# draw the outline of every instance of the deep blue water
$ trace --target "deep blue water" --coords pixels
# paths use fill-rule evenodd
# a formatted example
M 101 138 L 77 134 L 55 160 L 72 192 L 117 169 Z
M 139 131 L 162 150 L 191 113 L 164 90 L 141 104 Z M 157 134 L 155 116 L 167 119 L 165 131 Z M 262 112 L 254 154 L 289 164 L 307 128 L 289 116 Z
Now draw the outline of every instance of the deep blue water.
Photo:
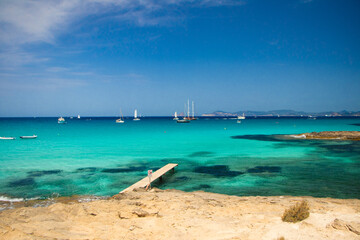
M 0 136 L 14 136 L 17 140 L 0 140 L 0 196 L 19 198 L 47 197 L 57 194 L 64 196 L 79 195 L 92 195 L 109 196 L 117 193 L 128 186 L 146 176 L 148 169 L 157 169 L 168 163 L 179 163 L 174 174 L 168 174 L 161 183 L 154 184 L 162 188 L 174 188 L 186 191 L 201 190 L 236 195 L 309 195 L 317 197 L 352 198 L 360 198 L 360 142 L 344 141 L 317 141 L 313 140 L 281 141 L 272 138 L 271 134 L 291 134 L 316 131 L 339 130 L 360 130 L 360 126 L 352 125 L 360 123 L 360 118 L 328 118 L 313 120 L 302 118 L 292 118 L 246 119 L 239 123 L 235 120 L 211 119 L 202 118 L 189 124 L 178 124 L 170 118 L 144 118 L 138 122 L 125 119 L 125 124 L 115 124 L 115 118 L 96 118 L 66 119 L 67 124 L 58 124 L 56 118 L 0 118 Z M 18 136 L 38 134 L 38 139 L 22 140 Z

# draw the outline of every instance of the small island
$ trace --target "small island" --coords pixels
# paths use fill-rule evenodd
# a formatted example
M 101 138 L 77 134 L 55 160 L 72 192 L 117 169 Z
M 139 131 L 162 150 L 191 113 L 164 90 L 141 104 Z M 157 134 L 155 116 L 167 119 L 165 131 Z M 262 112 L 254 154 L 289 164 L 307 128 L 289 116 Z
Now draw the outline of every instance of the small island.
M 305 133 L 293 135 L 290 136 L 294 138 L 304 139 L 308 139 L 325 140 L 345 140 L 360 141 L 360 131 L 324 131 L 322 132 L 317 132 Z

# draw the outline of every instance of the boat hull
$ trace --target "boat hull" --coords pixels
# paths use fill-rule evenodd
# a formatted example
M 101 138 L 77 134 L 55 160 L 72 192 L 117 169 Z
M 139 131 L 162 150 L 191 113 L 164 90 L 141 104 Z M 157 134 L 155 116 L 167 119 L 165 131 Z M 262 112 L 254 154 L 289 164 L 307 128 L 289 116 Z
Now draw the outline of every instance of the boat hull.
M 184 120 L 177 120 L 177 123 L 190 123 L 190 120 L 182 119 Z
M 15 137 L 0 137 L 0 140 L 15 140 Z
M 33 139 L 37 138 L 37 135 L 33 135 L 35 136 L 20 136 L 21 139 Z

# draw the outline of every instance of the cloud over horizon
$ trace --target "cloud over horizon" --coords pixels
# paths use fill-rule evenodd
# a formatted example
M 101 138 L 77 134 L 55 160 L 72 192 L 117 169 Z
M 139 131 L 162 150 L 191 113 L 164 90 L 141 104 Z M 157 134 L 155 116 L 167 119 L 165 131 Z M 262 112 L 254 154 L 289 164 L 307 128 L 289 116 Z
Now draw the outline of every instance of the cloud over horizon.
M 20 0 L 18 1 L 4 1 L 0 2 L 0 42 L 11 46 L 39 42 L 55 44 L 57 35 L 66 32 L 66 28 L 70 26 L 73 21 L 92 15 L 97 15 L 107 13 L 119 21 L 126 21 L 139 26 L 166 24 L 168 20 L 176 18 L 176 11 L 168 11 L 168 8 L 181 6 L 198 8 L 205 7 L 230 6 L 236 6 L 246 4 L 242 1 L 230 0 L 162 0 L 158 1 L 152 0 L 147 1 L 137 0 L 64 0 L 58 1 L 52 0 L 46 1 Z

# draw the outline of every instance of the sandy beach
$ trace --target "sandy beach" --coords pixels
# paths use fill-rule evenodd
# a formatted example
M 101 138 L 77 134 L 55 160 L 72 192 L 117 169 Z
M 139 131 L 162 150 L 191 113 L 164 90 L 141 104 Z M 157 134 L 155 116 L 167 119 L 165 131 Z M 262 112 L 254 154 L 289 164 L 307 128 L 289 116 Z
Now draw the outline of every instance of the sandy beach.
M 116 195 L 110 199 L 81 203 L 77 201 L 59 202 L 46 207 L 23 207 L 2 211 L 0 215 L 0 239 L 278 239 L 282 238 L 287 239 L 360 239 L 360 199 L 341 199 L 279 196 L 265 197 L 241 197 L 203 192 L 184 192 L 176 190 L 167 190 L 153 189 L 147 192 L 139 189 L 128 193 Z M 310 217 L 298 223 L 287 223 L 280 220 L 284 210 L 302 200 L 308 201 L 310 208 Z

